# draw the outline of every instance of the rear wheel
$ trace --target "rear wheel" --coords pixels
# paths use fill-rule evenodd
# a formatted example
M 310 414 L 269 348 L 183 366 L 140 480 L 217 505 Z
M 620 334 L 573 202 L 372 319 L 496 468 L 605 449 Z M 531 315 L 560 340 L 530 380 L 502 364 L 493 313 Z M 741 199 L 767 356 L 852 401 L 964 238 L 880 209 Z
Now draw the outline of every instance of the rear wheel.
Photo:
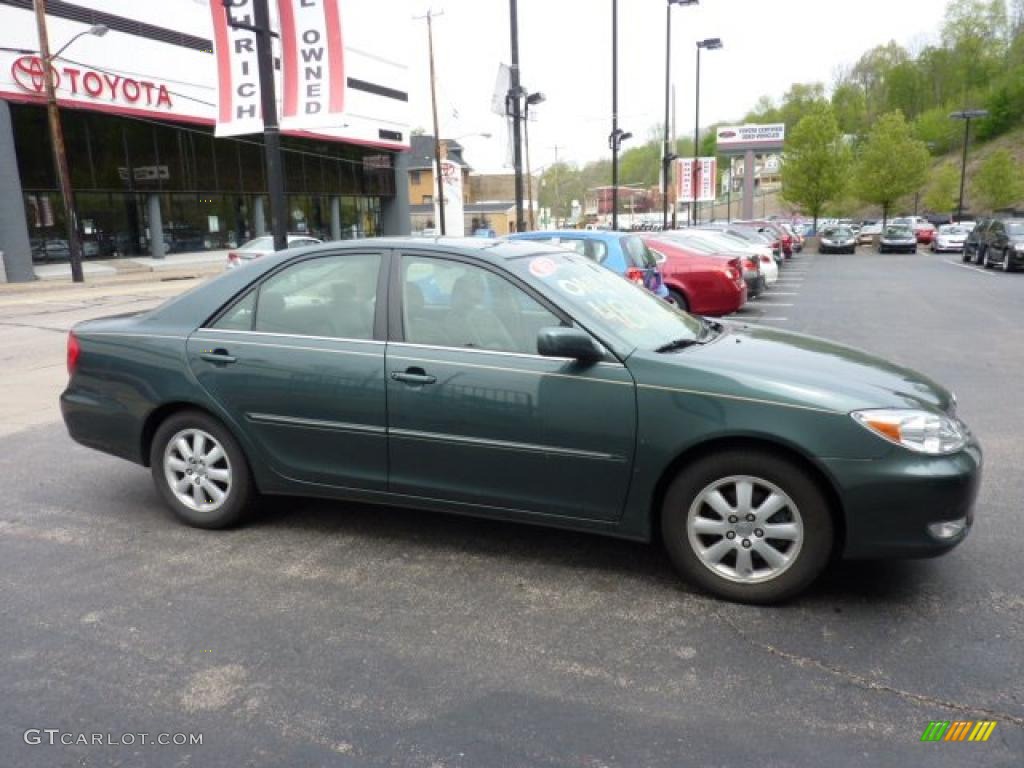
M 1003 260 L 1001 264 L 1001 267 L 1004 272 L 1009 272 L 1013 271 L 1013 267 L 1011 264 L 1010 255 L 1010 251 L 1009 249 L 1004 252 Z
M 833 545 L 833 524 L 827 500 L 812 478 L 795 464 L 771 454 L 754 450 L 732 450 L 702 458 L 680 473 L 668 488 L 662 507 L 661 521 L 664 544 L 678 572 L 719 597 L 740 602 L 769 604 L 785 600 L 806 589 L 826 567 Z
M 965 264 L 971 261 L 971 255 L 968 251 L 965 246 L 964 250 L 962 254 L 962 260 Z
M 211 529 L 227 527 L 239 522 L 255 495 L 254 486 L 245 456 L 234 437 L 219 421 L 200 411 L 188 410 L 173 414 L 162 423 L 155 433 L 150 452 L 151 472 L 158 492 L 177 517 L 188 525 Z
M 678 308 L 688 312 L 690 308 L 689 303 L 684 295 L 680 292 L 673 289 L 669 289 L 669 296 Z
M 983 265 L 985 263 L 986 255 L 984 247 L 979 246 L 975 254 L 975 263 L 979 265 Z
M 994 266 L 994 262 L 990 258 L 989 254 L 991 249 L 987 248 L 986 249 L 983 257 L 982 264 L 985 269 L 992 269 Z

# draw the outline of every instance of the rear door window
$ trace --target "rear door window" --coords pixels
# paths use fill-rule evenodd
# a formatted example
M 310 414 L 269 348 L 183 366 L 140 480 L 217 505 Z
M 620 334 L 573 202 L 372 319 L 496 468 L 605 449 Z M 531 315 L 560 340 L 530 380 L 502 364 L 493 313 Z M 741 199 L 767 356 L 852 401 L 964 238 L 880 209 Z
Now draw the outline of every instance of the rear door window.
M 621 243 L 623 250 L 626 254 L 631 266 L 637 267 L 641 269 L 651 269 L 657 267 L 657 262 L 654 256 L 640 238 L 636 236 L 626 236 L 621 239 Z

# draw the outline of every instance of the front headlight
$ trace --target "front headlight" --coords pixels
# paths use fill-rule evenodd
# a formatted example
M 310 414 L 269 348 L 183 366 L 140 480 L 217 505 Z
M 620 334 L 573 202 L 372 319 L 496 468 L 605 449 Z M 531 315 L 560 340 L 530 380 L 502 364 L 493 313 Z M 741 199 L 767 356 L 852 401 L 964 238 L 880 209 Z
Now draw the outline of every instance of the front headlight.
M 959 452 L 967 443 L 967 432 L 961 423 L 943 415 L 921 410 L 904 409 L 880 409 L 853 412 L 851 416 L 860 424 L 886 440 L 916 452 L 932 455 L 945 455 Z

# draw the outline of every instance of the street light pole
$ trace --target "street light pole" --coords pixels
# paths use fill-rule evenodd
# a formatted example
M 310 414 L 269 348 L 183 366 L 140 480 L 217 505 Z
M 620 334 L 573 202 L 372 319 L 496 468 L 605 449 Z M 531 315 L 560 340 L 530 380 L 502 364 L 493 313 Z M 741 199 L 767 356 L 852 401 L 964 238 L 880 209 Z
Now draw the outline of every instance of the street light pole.
M 254 0 L 253 13 L 257 51 L 257 61 L 260 83 L 261 104 L 264 127 L 264 143 L 271 212 L 271 228 L 275 251 L 285 250 L 287 246 L 288 213 L 285 192 L 274 74 L 274 60 L 271 42 L 274 33 L 271 28 L 268 0 Z M 230 0 L 225 0 L 225 11 L 231 24 Z
M 979 110 L 963 110 L 949 114 L 951 119 L 963 120 L 965 123 L 965 130 L 964 143 L 962 157 L 962 168 L 960 184 L 957 223 L 961 223 L 963 218 L 963 207 L 965 187 L 967 158 L 970 133 L 970 121 L 973 119 L 979 119 L 987 117 L 989 113 L 985 110 L 977 109 Z
M 526 161 L 526 176 L 528 195 L 528 214 L 529 228 L 532 232 L 535 228 L 534 201 L 533 196 L 532 175 L 530 162 L 529 143 L 529 107 L 545 102 L 546 98 L 543 93 L 537 92 L 528 95 L 525 101 L 524 112 L 524 138 Z
M 696 42 L 696 90 L 694 143 L 692 196 L 694 200 L 691 204 L 692 215 L 692 224 L 696 225 L 699 219 L 698 200 L 698 190 L 700 173 L 699 164 L 699 157 L 700 153 L 699 138 L 700 90 L 701 79 L 700 75 L 701 51 L 705 49 L 712 50 L 722 49 L 723 44 L 720 38 L 710 38 Z
M 34 4 L 39 42 L 39 50 L 45 85 L 49 129 L 59 187 L 61 192 L 67 233 L 71 274 L 73 282 L 80 283 L 85 282 L 82 260 L 83 255 L 74 189 L 71 180 L 64 137 L 55 88 L 55 74 L 53 70 L 53 59 L 80 37 L 86 34 L 102 36 L 108 31 L 104 25 L 95 25 L 85 32 L 75 36 L 54 55 L 50 55 L 46 18 L 46 0 L 35 0 Z
M 512 101 L 513 141 L 513 154 L 515 178 L 516 232 L 523 232 L 525 228 L 523 205 L 523 165 L 521 132 L 522 106 L 522 88 L 520 79 L 518 35 L 518 21 L 517 0 L 510 0 L 510 39 L 511 55 L 510 78 L 510 90 L 508 96 Z
M 612 130 L 610 139 L 612 155 L 612 231 L 617 230 L 618 220 L 618 153 L 621 142 L 620 130 L 618 126 L 618 100 L 617 75 L 617 0 L 612 0 Z
M 427 23 L 432 116 L 434 140 L 434 170 L 435 182 L 438 205 L 438 221 L 439 231 L 442 236 L 446 235 L 445 205 L 443 183 L 441 168 L 441 141 L 439 133 L 439 127 L 436 92 L 436 79 L 433 46 L 432 21 L 433 15 L 441 15 L 444 11 L 435 14 L 431 9 L 422 17 L 413 17 L 417 19 L 425 18 Z
M 698 4 L 700 0 L 666 0 L 666 45 L 664 119 L 664 138 L 662 164 L 663 229 L 668 229 L 669 198 L 669 181 L 671 164 L 675 157 L 673 149 L 670 144 L 670 125 L 671 53 L 671 13 L 673 5 L 689 6 Z

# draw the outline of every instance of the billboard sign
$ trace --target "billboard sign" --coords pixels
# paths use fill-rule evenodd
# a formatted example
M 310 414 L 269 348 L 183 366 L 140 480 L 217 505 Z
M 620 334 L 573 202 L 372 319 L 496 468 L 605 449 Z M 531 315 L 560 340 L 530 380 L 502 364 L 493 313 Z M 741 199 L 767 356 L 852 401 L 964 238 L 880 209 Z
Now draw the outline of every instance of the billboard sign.
M 721 153 L 744 152 L 749 150 L 760 151 L 777 151 L 783 148 L 785 137 L 785 124 L 747 124 L 738 126 L 722 126 L 717 129 L 717 148 Z

